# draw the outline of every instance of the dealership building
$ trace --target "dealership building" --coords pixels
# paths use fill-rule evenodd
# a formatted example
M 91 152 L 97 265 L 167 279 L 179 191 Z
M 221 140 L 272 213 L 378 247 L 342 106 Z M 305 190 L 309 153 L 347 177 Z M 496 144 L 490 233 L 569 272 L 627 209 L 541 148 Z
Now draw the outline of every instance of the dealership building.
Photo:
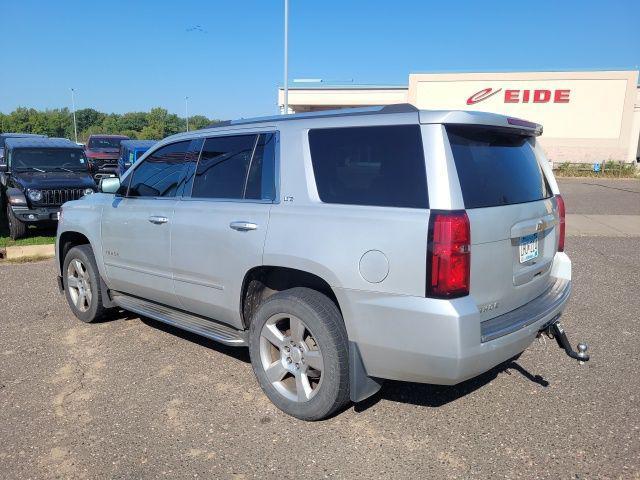
M 468 73 L 410 74 L 407 86 L 390 86 L 306 84 L 289 89 L 289 112 L 297 113 L 339 108 L 345 108 L 402 103 L 410 103 L 421 109 L 442 110 L 447 109 L 493 112 L 529 120 L 543 125 L 544 130 L 540 141 L 550 161 L 555 163 L 572 162 L 598 163 L 609 160 L 635 162 L 640 154 L 640 89 L 638 85 L 638 71 L 521 72 L 513 73 Z M 279 94 L 280 110 L 284 110 L 284 96 L 281 88 Z

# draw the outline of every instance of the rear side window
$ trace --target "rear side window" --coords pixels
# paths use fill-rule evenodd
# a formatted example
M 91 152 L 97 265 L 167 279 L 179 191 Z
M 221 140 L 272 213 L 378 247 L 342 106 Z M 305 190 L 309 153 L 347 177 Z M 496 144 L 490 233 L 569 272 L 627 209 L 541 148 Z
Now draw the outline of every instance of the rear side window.
M 398 126 L 385 126 L 315 129 L 309 130 L 309 141 L 312 161 L 318 192 L 321 200 L 326 203 L 413 208 L 428 208 L 428 196 L 424 157 L 419 125 L 400 125 Z
M 249 199 L 256 199 L 275 200 L 275 151 L 276 135 L 271 133 L 260 135 L 250 167 L 246 183 L 244 198 Z
M 501 130 L 483 127 L 450 125 L 446 127 L 460 183 L 465 208 L 476 208 L 515 204 L 536 201 L 552 196 L 551 190 L 542 171 L 532 145 L 527 141 L 528 137 Z
M 198 164 L 192 192 L 192 198 L 273 200 L 275 196 L 275 134 L 270 134 L 231 136 L 208 138 L 204 143 Z
M 132 175 L 128 192 L 128 197 L 175 197 L 178 189 L 182 187 L 185 177 L 186 164 L 185 158 L 190 142 L 184 141 L 164 146 L 153 152 L 135 169 Z

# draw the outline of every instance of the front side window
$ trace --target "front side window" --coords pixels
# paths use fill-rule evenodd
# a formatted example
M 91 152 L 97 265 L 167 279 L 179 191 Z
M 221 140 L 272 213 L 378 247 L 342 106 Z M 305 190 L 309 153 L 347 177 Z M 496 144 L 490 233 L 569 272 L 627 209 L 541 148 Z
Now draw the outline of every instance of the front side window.
M 262 199 L 273 200 L 275 196 L 275 146 L 276 138 L 275 134 L 262 134 L 258 135 L 225 136 L 209 138 L 205 141 L 197 168 L 192 191 L 192 198 L 232 199 Z
M 418 125 L 399 125 L 393 126 L 353 127 L 343 128 L 313 129 L 309 131 L 309 141 L 313 168 L 319 196 L 324 203 L 414 208 L 428 208 L 428 198 L 426 172 L 420 129 Z
M 128 193 L 128 197 L 174 197 L 183 184 L 185 176 L 186 165 L 185 158 L 190 142 L 185 141 L 164 146 L 150 154 L 132 173 Z

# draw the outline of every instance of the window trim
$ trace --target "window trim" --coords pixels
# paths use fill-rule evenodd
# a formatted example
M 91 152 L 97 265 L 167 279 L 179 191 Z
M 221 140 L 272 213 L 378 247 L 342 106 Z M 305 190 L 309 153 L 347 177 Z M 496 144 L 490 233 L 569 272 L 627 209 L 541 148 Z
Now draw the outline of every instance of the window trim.
M 228 202 L 263 204 L 280 204 L 280 134 L 279 130 L 269 129 L 259 131 L 253 130 L 226 132 L 220 135 L 204 136 L 204 140 L 195 167 L 197 171 L 206 140 L 224 137 L 237 136 L 250 136 L 252 135 L 256 137 L 251 157 L 245 178 L 245 183 L 243 191 L 243 197 L 246 193 L 246 187 L 251 166 L 259 140 L 260 135 L 264 135 L 273 134 L 275 139 L 274 157 L 274 200 L 267 199 L 225 198 L 215 198 L 193 197 L 192 195 L 195 178 L 191 185 L 191 190 L 188 196 L 184 195 L 179 199 L 182 201 L 219 202 L 230 203 Z

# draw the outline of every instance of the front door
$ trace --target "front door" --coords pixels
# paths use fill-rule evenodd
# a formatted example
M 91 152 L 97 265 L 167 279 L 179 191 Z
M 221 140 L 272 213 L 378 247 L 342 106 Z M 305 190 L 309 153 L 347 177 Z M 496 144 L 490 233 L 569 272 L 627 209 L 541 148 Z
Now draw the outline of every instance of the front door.
M 102 231 L 104 262 L 110 288 L 146 299 L 173 306 L 178 303 L 174 293 L 170 257 L 171 232 L 177 198 L 184 187 L 189 168 L 185 158 L 190 142 L 186 141 L 172 144 L 159 148 L 138 165 L 124 181 L 129 185 L 122 188 L 123 196 L 115 196 L 113 202 L 104 208 L 102 219 Z
M 205 141 L 197 168 L 191 197 L 178 202 L 174 215 L 171 251 L 176 294 L 184 309 L 241 328 L 240 297 L 245 272 L 261 264 L 271 205 L 275 197 L 275 153 L 276 133 L 241 135 L 210 138 Z

